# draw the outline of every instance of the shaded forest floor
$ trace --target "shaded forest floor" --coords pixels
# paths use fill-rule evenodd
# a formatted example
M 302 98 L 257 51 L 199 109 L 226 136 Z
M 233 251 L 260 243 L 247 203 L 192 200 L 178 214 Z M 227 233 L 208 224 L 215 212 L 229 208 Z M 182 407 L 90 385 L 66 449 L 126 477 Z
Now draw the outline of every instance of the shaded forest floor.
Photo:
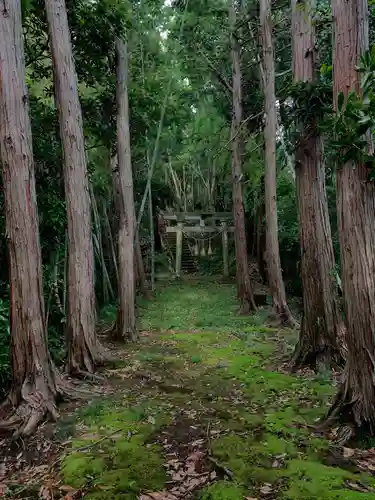
M 295 341 L 295 332 L 265 327 L 266 310 L 251 318 L 236 316 L 236 302 L 232 285 L 174 285 L 160 289 L 152 301 L 140 304 L 142 340 L 138 344 L 114 347 L 118 360 L 105 370 L 106 382 L 90 387 L 94 395 L 90 401 L 64 407 L 61 421 L 56 425 L 46 424 L 29 443 L 12 443 L 4 464 L 3 497 L 8 498 L 162 500 L 191 499 L 211 500 L 298 499 L 310 500 L 339 499 L 375 499 L 375 479 L 370 472 L 375 469 L 375 453 L 370 442 L 363 443 L 366 450 L 343 448 L 313 433 L 314 425 L 326 412 L 334 389 L 330 374 L 318 377 L 311 373 L 290 376 L 283 367 Z M 103 321 L 111 322 L 115 310 L 107 309 Z

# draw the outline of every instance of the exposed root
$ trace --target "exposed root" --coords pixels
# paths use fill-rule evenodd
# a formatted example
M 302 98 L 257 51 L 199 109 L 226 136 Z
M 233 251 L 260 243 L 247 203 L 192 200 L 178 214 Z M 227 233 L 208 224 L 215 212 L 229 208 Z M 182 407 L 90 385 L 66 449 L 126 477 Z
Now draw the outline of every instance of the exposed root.
M 368 378 L 368 375 L 364 369 L 353 373 L 347 363 L 344 371 L 340 388 L 325 420 L 317 428 L 317 430 L 323 432 L 336 426 L 340 427 L 339 428 L 336 441 L 341 445 L 360 434 L 374 435 L 375 431 L 375 389 L 372 377 Z
M 253 299 L 251 300 L 243 298 L 241 299 L 240 300 L 240 307 L 237 313 L 239 315 L 247 315 L 251 313 L 251 312 L 255 312 L 257 308 Z
M 114 321 L 111 326 L 110 326 L 106 328 L 100 332 L 100 335 L 105 336 L 110 336 L 111 338 L 111 335 L 115 329 L 116 327 L 116 322 Z
M 273 313 L 269 315 L 270 325 L 273 327 L 281 327 L 293 329 L 296 329 L 300 327 L 299 323 L 298 323 L 290 313 Z
M 338 343 L 332 346 L 329 342 L 324 342 L 324 338 L 320 336 L 319 341 L 315 343 L 310 335 L 301 330 L 299 339 L 294 351 L 290 364 L 290 368 L 291 372 L 295 372 L 300 369 L 306 368 L 310 368 L 317 373 L 324 373 L 331 369 L 340 370 L 345 366 L 345 360 L 342 354 L 342 350 L 339 349 Z M 300 328 L 303 329 L 303 324 Z
M 311 368 L 316 373 L 325 373 L 332 369 L 338 370 L 344 366 L 344 361 L 338 351 L 328 346 L 321 347 L 304 351 L 304 350 L 297 345 L 295 352 L 290 364 L 290 369 L 293 374 L 300 369 L 307 368 Z
M 38 425 L 47 417 L 49 420 L 56 421 L 59 415 L 56 405 L 50 401 L 46 400 L 41 394 L 37 392 L 28 396 L 28 401 L 25 401 L 19 405 L 8 419 L 0 422 L 0 429 L 6 432 L 13 432 L 13 437 L 25 436 L 29 436 L 34 433 Z
M 107 354 L 103 346 L 96 340 L 95 344 L 87 343 L 84 338 L 79 344 L 72 347 L 73 351 L 68 353 L 68 358 L 66 368 L 66 370 L 72 377 L 79 376 L 81 372 L 92 374 L 94 373 L 97 367 L 104 365 L 108 358 Z
M 9 407 L 11 413 L 9 417 L 0 422 L 0 430 L 7 433 L 12 432 L 14 437 L 25 436 L 29 436 L 34 433 L 38 425 L 45 419 L 56 421 L 59 417 L 59 413 L 57 407 L 57 402 L 63 398 L 78 398 L 78 392 L 70 383 L 62 378 L 52 363 L 49 372 L 50 377 L 47 378 L 44 373 L 38 374 L 33 383 L 29 380 L 25 380 L 20 392 L 16 387 L 12 389 L 6 404 L 12 403 Z
M 140 339 L 139 333 L 136 329 L 127 331 L 125 332 L 121 330 L 123 330 L 120 326 L 119 328 L 119 323 L 117 319 L 114 324 L 109 331 L 109 337 L 111 341 L 118 342 L 135 342 Z
M 105 377 L 79 369 L 78 369 L 71 375 L 73 375 L 78 378 L 80 378 L 86 380 L 91 380 L 97 382 L 105 382 Z

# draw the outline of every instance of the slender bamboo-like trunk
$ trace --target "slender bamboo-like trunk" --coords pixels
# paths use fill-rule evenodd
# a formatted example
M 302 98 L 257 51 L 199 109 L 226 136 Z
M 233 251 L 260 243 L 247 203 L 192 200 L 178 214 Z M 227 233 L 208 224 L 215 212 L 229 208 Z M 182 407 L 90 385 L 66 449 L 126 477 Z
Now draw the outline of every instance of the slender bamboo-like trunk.
M 233 79 L 233 115 L 231 131 L 232 143 L 232 168 L 233 210 L 235 230 L 236 275 L 237 277 L 237 294 L 241 304 L 240 311 L 242 314 L 246 314 L 256 309 L 248 268 L 248 260 L 243 199 L 243 190 L 242 183 L 243 179 L 241 153 L 242 143 L 241 135 L 242 115 L 242 100 L 240 54 L 240 50 L 234 33 L 236 18 L 236 4 L 234 3 L 229 5 L 229 16 L 231 35 L 231 50 Z
M 296 184 L 299 213 L 301 256 L 301 272 L 304 310 L 299 339 L 292 359 L 294 368 L 309 366 L 315 369 L 322 369 L 342 363 L 338 341 L 340 323 L 337 299 L 337 290 L 334 273 L 335 264 L 325 185 L 325 177 L 322 140 L 319 134 L 316 122 L 313 118 L 301 132 L 295 158 Z M 315 31 L 312 15 L 315 6 L 314 0 L 292 1 L 293 22 L 292 26 L 293 42 L 293 75 L 296 82 L 312 82 L 316 80 L 317 62 Z
M 21 0 L 3 0 L 0 9 L 0 157 L 2 166 L 5 201 L 6 231 L 9 256 L 10 288 L 11 371 L 12 375 L 12 385 L 8 401 L 18 410 L 8 421 L 0 423 L 0 427 L 6 427 L 16 430 L 17 434 L 29 435 L 46 415 L 53 418 L 57 418 L 56 399 L 62 391 L 61 380 L 50 358 L 47 346 L 42 274 L 41 251 L 40 247 L 31 130 L 27 92 L 25 80 L 25 65 L 21 18 Z
M 350 161 L 338 167 L 337 176 L 337 207 L 339 222 L 342 282 L 347 345 L 348 349 L 347 360 L 340 388 L 330 413 L 329 422 L 338 418 L 343 422 L 358 428 L 362 427 L 375 433 L 375 404 L 374 371 L 375 347 L 374 339 L 375 325 L 375 184 L 367 180 L 369 172 L 365 165 Z M 337 102 L 338 95 L 342 92 L 346 98 L 350 90 L 360 94 L 360 76 L 355 69 L 360 56 L 369 46 L 368 20 L 369 19 L 367 0 L 349 0 L 345 2 L 334 0 L 332 5 L 334 22 L 334 102 Z
M 267 249 L 266 256 L 268 277 L 274 312 L 281 323 L 291 327 L 296 324 L 287 304 L 285 288 L 283 280 L 280 259 L 278 236 L 278 223 L 276 189 L 276 134 L 277 126 L 275 84 L 275 73 L 272 34 L 271 7 L 271 0 L 260 0 L 260 17 L 262 37 L 264 79 L 265 113 L 265 126 L 264 130 L 265 146 L 265 198 L 266 220 L 266 241 Z
M 118 288 L 119 300 L 116 327 L 113 333 L 116 339 L 128 340 L 132 341 L 137 338 L 136 327 L 135 302 L 135 214 L 134 203 L 133 180 L 131 160 L 128 97 L 128 65 L 127 44 L 117 37 L 116 41 L 117 61 L 117 146 L 118 168 L 119 204 L 118 250 L 119 282 Z
M 80 375 L 94 372 L 97 365 L 103 361 L 103 352 L 96 335 L 95 324 L 94 261 L 91 222 L 91 210 L 81 110 L 78 94 L 78 88 L 67 16 L 65 0 L 45 0 L 46 11 L 49 28 L 55 87 L 55 99 L 60 121 L 60 133 L 63 147 L 65 190 L 67 207 L 69 255 L 68 270 L 68 311 L 67 332 L 68 354 L 67 367 L 70 373 Z
M 150 228 L 151 254 L 150 258 L 151 276 L 151 290 L 154 291 L 155 285 L 155 245 L 154 222 L 154 217 L 152 199 L 152 188 L 150 183 L 149 190 L 149 221 L 150 225 L 149 230 Z

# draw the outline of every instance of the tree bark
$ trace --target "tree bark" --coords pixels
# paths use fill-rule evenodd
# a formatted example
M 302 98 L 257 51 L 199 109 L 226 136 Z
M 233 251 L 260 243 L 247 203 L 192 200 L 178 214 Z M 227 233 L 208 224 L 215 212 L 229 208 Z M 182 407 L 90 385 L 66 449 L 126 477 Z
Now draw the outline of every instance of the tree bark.
M 145 299 L 150 299 L 151 297 L 150 292 L 147 286 L 146 276 L 139 238 L 135 230 L 135 260 L 134 264 L 135 268 L 135 274 L 136 288 L 138 287 Z M 120 188 L 119 184 L 118 161 L 117 153 L 111 160 L 112 179 L 114 196 L 114 206 L 116 217 L 116 224 L 114 224 L 114 233 L 118 235 L 119 226 L 120 202 Z
M 276 132 L 277 128 L 275 82 L 275 73 L 272 34 L 271 7 L 271 0 L 260 0 L 260 19 L 262 34 L 263 61 L 264 75 L 265 119 L 264 137 L 265 141 L 265 201 L 266 223 L 266 244 L 267 248 L 266 255 L 268 278 L 274 312 L 281 323 L 287 326 L 295 326 L 296 323 L 287 304 L 285 288 L 283 280 L 280 259 L 278 236 L 278 223 L 276 189 Z
M 342 422 L 352 424 L 354 429 L 362 427 L 375 433 L 375 409 L 374 370 L 375 348 L 374 342 L 375 322 L 375 190 L 374 183 L 368 181 L 369 170 L 364 165 L 350 161 L 338 168 L 337 175 L 337 207 L 339 222 L 342 282 L 344 301 L 345 324 L 347 332 L 346 338 L 348 350 L 347 360 L 343 376 L 343 381 L 331 410 L 328 422 L 339 418 Z M 346 97 L 351 90 L 360 93 L 360 76 L 355 69 L 360 56 L 368 47 L 368 6 L 366 0 L 349 0 L 345 2 L 334 0 L 332 5 L 335 31 L 334 46 L 334 99 L 335 105 L 340 92 Z
M 69 253 L 68 262 L 68 309 L 67 332 L 68 353 L 67 368 L 71 374 L 93 373 L 97 365 L 103 362 L 103 351 L 97 339 L 95 328 L 94 264 L 91 221 L 91 211 L 81 108 L 78 95 L 78 88 L 67 16 L 65 0 L 45 0 L 46 11 L 49 28 L 55 87 L 55 99 L 60 121 L 60 133 L 63 147 L 65 188 L 67 209 Z
M 25 80 L 25 65 L 21 18 L 21 0 L 3 0 L 0 9 L 0 155 L 2 166 L 5 201 L 6 231 L 9 255 L 10 291 L 10 317 L 12 385 L 8 401 L 17 409 L 9 421 L 1 422 L 1 427 L 8 427 L 16 429 L 18 434 L 28 435 L 32 433 L 39 421 L 46 416 L 57 418 L 56 399 L 62 391 L 61 380 L 50 358 L 47 347 L 44 301 L 43 294 L 41 253 L 40 247 L 31 130 L 27 92 Z
M 126 42 L 116 38 L 117 64 L 117 146 L 118 168 L 119 203 L 118 254 L 119 276 L 119 284 L 118 288 L 119 300 L 116 325 L 113 336 L 118 340 L 135 340 L 137 336 L 136 331 L 135 300 L 135 217 L 132 170 L 131 159 L 128 97 L 127 85 L 128 75 L 128 59 Z
M 139 239 L 139 235 L 136 234 L 135 237 L 136 238 L 135 243 L 135 261 L 136 277 L 136 281 L 138 285 L 141 292 L 145 299 L 150 299 L 151 297 L 150 291 L 147 285 L 147 281 L 143 258 L 141 249 L 141 245 Z
M 337 299 L 337 287 L 334 274 L 335 264 L 325 184 L 325 177 L 322 140 L 319 134 L 316 121 L 312 119 L 300 133 L 295 159 L 297 198 L 299 214 L 301 257 L 301 274 L 303 293 L 303 315 L 298 343 L 295 349 L 292 361 L 294 369 L 307 366 L 317 369 L 325 369 L 342 363 L 339 345 L 340 320 Z M 317 60 L 315 30 L 312 15 L 315 4 L 315 0 L 305 0 L 301 2 L 292 0 L 293 68 L 294 82 L 312 82 L 316 80 Z
M 242 179 L 243 179 L 241 153 L 242 141 L 241 135 L 242 117 L 242 100 L 240 54 L 240 50 L 235 36 L 236 10 L 236 4 L 234 3 L 229 5 L 229 16 L 230 28 L 233 81 L 232 85 L 233 89 L 233 112 L 231 136 L 235 138 L 232 141 L 232 157 L 233 209 L 235 232 L 236 273 L 237 285 L 237 294 L 241 304 L 240 313 L 246 314 L 257 309 L 249 276 L 247 246 L 245 230 L 245 224 Z
M 260 194 L 258 204 L 256 211 L 256 257 L 260 275 L 262 279 L 263 284 L 268 284 L 268 277 L 267 268 L 265 260 L 266 250 L 266 241 L 264 225 L 265 213 L 265 185 L 264 187 L 265 181 L 264 176 L 262 176 L 260 180 Z

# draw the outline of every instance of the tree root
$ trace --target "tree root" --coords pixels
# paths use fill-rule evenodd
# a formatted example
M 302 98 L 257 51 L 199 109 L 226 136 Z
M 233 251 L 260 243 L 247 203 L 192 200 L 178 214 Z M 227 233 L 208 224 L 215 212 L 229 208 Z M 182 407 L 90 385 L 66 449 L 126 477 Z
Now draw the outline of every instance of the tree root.
M 45 419 L 56 421 L 59 417 L 59 413 L 57 407 L 57 401 L 63 397 L 71 399 L 77 399 L 78 395 L 78 391 L 72 387 L 70 383 L 63 379 L 52 364 L 51 371 L 51 378 L 48 379 L 44 377 L 44 373 L 38 374 L 34 381 L 25 380 L 20 392 L 16 387 L 12 389 L 7 401 L 12 411 L 11 415 L 0 422 L 0 430 L 6 433 L 13 432 L 13 437 L 28 436 L 32 435 L 35 431 L 38 425 Z
M 100 334 L 102 336 L 111 336 L 116 327 L 116 321 L 114 321 L 111 326 L 108 327 L 101 331 Z
M 73 377 L 77 376 L 81 379 L 81 372 L 93 375 L 97 367 L 104 365 L 108 358 L 104 348 L 98 340 L 92 345 L 88 344 L 84 339 L 84 344 L 72 348 L 77 350 L 69 353 L 66 367 L 66 371 Z
M 39 394 L 36 393 L 29 396 L 27 401 L 22 402 L 14 411 L 12 415 L 7 419 L 0 422 L 0 429 L 6 432 L 10 432 L 13 431 L 13 437 L 17 438 L 21 436 L 29 436 L 33 434 L 38 426 L 44 419 L 47 416 L 49 420 L 56 421 L 59 415 L 56 405 L 46 400 Z M 36 402 L 39 397 L 40 401 Z M 30 399 L 34 399 L 33 403 Z
M 294 318 L 291 314 L 281 313 L 273 313 L 269 314 L 270 326 L 275 327 L 280 327 L 294 329 L 300 328 L 299 322 L 294 319 Z
M 241 300 L 240 298 L 240 305 L 239 309 L 237 313 L 239 315 L 248 315 L 253 312 L 257 310 L 254 300 L 247 299 L 242 298 Z
M 110 340 L 114 341 L 115 342 L 135 342 L 140 339 L 139 333 L 137 330 L 126 332 L 126 335 L 122 335 L 122 334 L 119 330 L 118 325 L 118 321 L 116 320 L 109 330 L 107 330 Z
M 375 389 L 373 380 L 368 380 L 362 371 L 357 372 L 357 378 L 349 369 L 347 364 L 343 374 L 343 380 L 339 391 L 330 409 L 326 418 L 317 428 L 317 432 L 324 432 L 336 426 L 339 427 L 336 440 L 338 444 L 342 445 L 351 439 L 360 435 L 373 435 L 375 432 Z
M 76 369 L 73 374 L 71 371 L 71 375 L 78 378 L 86 380 L 88 379 L 93 381 L 100 382 L 105 382 L 105 377 L 79 369 Z
M 314 348 L 306 343 L 302 343 L 298 340 L 290 365 L 291 372 L 294 373 L 300 369 L 305 368 L 310 368 L 317 373 L 323 373 L 331 369 L 342 369 L 345 363 L 345 361 L 338 349 L 332 347 L 327 345 L 321 345 Z

